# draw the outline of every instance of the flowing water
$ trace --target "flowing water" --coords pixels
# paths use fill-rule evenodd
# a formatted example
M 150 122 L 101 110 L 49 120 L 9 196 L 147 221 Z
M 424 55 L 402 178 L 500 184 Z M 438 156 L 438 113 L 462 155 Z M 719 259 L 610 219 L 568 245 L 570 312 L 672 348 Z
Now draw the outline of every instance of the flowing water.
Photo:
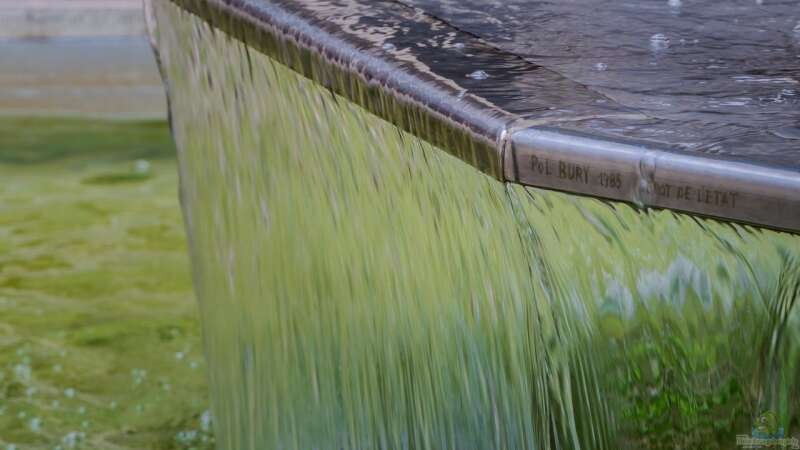
M 173 131 L 179 150 L 182 204 L 190 241 L 196 291 L 200 302 L 218 446 L 224 449 L 465 449 L 734 448 L 737 435 L 789 436 L 800 427 L 800 307 L 800 237 L 659 211 L 641 211 L 625 205 L 500 183 L 210 27 L 164 0 L 156 1 L 157 38 L 172 104 Z

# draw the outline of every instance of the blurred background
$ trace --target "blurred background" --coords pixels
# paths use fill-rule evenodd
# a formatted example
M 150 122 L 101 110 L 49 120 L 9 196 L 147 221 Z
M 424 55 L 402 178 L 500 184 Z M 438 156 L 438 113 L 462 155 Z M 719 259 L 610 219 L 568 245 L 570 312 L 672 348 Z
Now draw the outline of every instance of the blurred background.
M 213 448 L 212 419 L 209 408 L 199 326 L 190 281 L 186 246 L 177 195 L 177 175 L 174 150 L 167 126 L 164 92 L 145 32 L 141 0 L 0 0 L 0 297 L 0 450 L 47 449 L 197 449 Z
M 30 0 L 24 1 L 0 0 L 0 39 L 4 39 L 0 52 L 0 110 L 6 114 L 67 115 L 124 118 L 165 118 L 164 94 L 145 33 L 141 0 Z

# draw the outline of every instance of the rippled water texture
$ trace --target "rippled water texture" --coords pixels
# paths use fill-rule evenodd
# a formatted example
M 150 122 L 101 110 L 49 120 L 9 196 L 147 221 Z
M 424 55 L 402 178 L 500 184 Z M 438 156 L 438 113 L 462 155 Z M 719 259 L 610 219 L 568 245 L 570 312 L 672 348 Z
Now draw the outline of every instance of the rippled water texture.
M 692 150 L 776 163 L 796 168 L 800 167 L 800 77 L 800 7 L 795 0 L 735 0 L 713 1 L 647 0 L 402 0 L 437 16 L 455 27 L 483 38 L 490 44 L 552 70 L 603 95 L 619 108 L 629 108 L 646 116 L 640 119 L 606 118 L 589 119 L 574 124 L 576 128 L 615 136 L 642 139 Z
M 174 133 L 179 149 L 181 190 L 204 329 L 218 445 L 226 449 L 468 449 L 733 448 L 737 434 L 750 435 L 754 420 L 771 410 L 787 434 L 799 429 L 800 314 L 796 305 L 800 286 L 800 240 L 795 236 L 661 212 L 638 212 L 630 207 L 497 182 L 224 35 L 164 0 L 157 1 L 158 39 L 172 101 Z

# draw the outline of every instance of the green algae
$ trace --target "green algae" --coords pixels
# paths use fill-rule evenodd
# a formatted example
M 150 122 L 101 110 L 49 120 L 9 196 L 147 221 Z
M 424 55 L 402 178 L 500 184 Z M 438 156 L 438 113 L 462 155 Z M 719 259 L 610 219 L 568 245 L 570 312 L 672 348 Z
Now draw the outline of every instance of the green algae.
M 192 295 L 185 238 L 177 197 L 177 179 L 174 152 L 166 122 L 137 122 L 44 118 L 0 118 L 0 263 L 0 449 L 200 449 L 213 447 L 204 363 L 195 302 Z M 123 174 L 122 180 L 107 175 Z

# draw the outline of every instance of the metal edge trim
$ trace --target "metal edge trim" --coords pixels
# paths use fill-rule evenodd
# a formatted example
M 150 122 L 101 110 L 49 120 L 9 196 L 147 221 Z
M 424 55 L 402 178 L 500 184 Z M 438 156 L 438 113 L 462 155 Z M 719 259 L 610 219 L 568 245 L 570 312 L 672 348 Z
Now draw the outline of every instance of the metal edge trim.
M 506 177 L 509 181 L 532 186 L 627 202 L 637 206 L 667 209 L 794 232 L 800 232 L 800 174 L 778 168 L 743 163 L 725 159 L 674 152 L 550 129 L 526 128 L 512 132 L 510 150 L 506 155 Z

